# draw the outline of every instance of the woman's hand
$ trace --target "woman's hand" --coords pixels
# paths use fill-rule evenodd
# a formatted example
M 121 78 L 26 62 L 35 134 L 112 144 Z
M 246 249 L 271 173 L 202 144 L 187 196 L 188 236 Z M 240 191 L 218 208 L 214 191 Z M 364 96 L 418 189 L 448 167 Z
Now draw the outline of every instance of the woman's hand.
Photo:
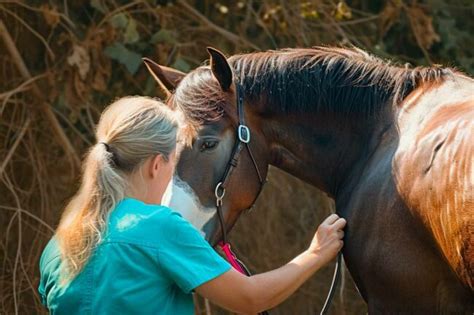
M 238 313 L 253 314 L 272 308 L 279 304 L 287 298 L 320 268 L 334 258 L 342 247 L 343 229 L 347 222 L 336 215 L 331 215 L 320 225 L 308 249 L 288 263 L 278 269 L 248 277 L 233 269 L 214 279 L 196 288 L 196 292 L 224 308 Z
M 342 240 L 344 236 L 343 228 L 345 227 L 346 223 L 345 219 L 341 218 L 337 214 L 332 214 L 322 222 L 318 228 L 308 249 L 308 252 L 315 254 L 320 260 L 321 265 L 325 265 L 334 258 L 341 249 L 343 245 L 343 241 Z

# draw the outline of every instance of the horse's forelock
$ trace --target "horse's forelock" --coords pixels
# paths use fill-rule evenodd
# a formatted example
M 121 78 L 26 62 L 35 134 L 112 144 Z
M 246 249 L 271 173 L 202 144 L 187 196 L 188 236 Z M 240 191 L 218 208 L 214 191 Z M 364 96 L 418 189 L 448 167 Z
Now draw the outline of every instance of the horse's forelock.
M 189 73 L 179 84 L 175 92 L 170 100 L 172 107 L 180 109 L 188 121 L 195 125 L 201 125 L 204 123 L 216 121 L 224 115 L 225 99 L 225 94 L 221 89 L 217 81 L 213 76 L 208 66 L 202 66 Z

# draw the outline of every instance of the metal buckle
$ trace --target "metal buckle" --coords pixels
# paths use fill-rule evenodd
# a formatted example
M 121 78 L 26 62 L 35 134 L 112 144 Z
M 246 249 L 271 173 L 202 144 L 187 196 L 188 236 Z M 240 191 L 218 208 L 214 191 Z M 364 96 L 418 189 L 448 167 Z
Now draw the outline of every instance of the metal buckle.
M 215 190 L 216 204 L 218 206 L 222 206 L 222 201 L 226 191 L 225 188 L 222 187 L 222 182 L 219 182 L 216 186 Z M 220 194 L 219 195 L 219 190 L 222 189 Z
M 244 143 L 249 143 L 250 141 L 250 132 L 249 128 L 245 125 L 239 125 L 238 128 L 238 136 L 240 141 Z

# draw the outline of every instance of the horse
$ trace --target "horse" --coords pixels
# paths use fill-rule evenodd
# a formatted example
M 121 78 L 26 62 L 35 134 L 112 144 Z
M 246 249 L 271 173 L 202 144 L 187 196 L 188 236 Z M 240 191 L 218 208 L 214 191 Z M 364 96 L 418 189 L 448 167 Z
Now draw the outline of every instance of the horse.
M 216 210 L 216 196 L 220 196 L 225 230 L 230 230 L 240 215 L 254 203 L 262 187 L 261 177 L 265 178 L 270 164 L 315 186 L 335 200 L 337 214 L 347 220 L 342 252 L 349 271 L 370 313 L 470 313 L 474 313 L 474 251 L 473 188 L 474 80 L 458 70 L 439 66 L 425 67 L 402 66 L 379 58 L 355 47 L 314 47 L 310 48 L 286 49 L 235 55 L 229 58 L 215 48 L 208 48 L 210 61 L 186 74 L 145 59 L 147 68 L 167 95 L 167 103 L 181 118 L 183 126 L 178 147 L 176 172 L 164 201 L 194 224 L 213 245 L 222 237 Z M 239 100 L 251 138 L 235 160 L 233 150 L 240 139 Z M 218 193 L 216 187 L 229 167 L 230 160 L 233 170 L 225 191 Z

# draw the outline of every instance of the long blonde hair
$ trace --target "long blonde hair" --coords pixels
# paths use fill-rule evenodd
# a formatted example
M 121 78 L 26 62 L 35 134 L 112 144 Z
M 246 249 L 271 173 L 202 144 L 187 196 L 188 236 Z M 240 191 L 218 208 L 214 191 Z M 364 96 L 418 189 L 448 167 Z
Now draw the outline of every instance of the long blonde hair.
M 178 125 L 173 112 L 159 102 L 150 98 L 137 96 L 122 98 L 113 103 L 102 113 L 96 132 L 97 143 L 91 147 L 83 164 L 83 173 L 81 187 L 66 207 L 63 214 L 56 234 L 62 258 L 61 275 L 63 283 L 73 279 L 81 270 L 89 259 L 94 248 L 101 242 L 101 238 L 107 223 L 109 214 L 120 200 L 124 198 L 127 191 L 127 178 L 148 158 L 160 153 L 167 160 L 175 147 Z

